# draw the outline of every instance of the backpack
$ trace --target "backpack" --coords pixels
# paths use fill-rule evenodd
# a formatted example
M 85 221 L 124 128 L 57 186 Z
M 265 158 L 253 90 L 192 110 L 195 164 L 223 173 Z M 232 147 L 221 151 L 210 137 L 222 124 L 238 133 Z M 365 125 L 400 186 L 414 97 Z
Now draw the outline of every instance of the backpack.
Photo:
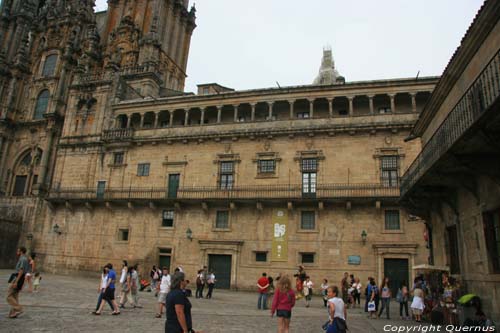
M 396 301 L 400 303 L 404 302 L 403 301 L 403 298 L 402 291 L 403 290 L 399 289 L 396 296 Z

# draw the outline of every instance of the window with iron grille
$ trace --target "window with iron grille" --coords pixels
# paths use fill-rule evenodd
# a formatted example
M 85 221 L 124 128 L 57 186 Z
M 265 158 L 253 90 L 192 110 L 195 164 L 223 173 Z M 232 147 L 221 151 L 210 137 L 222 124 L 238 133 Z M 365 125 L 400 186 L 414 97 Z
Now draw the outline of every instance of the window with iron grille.
M 313 172 L 317 171 L 317 159 L 315 158 L 303 158 L 301 162 L 301 166 L 302 172 Z
M 55 71 L 55 69 L 58 57 L 57 55 L 48 55 L 45 60 L 43 69 L 42 74 L 42 76 L 46 77 L 50 77 L 54 75 Z
M 220 162 L 220 166 L 219 183 L 220 189 L 231 189 L 233 188 L 234 176 L 234 162 L 230 161 L 222 161 L 224 162 Z
M 398 184 L 399 175 L 398 170 L 398 156 L 381 156 L 381 181 L 384 186 L 394 187 L 399 185 Z
M 139 176 L 149 176 L 150 164 L 151 163 L 140 163 L 139 165 L 138 163 L 138 167 L 137 174 Z
M 489 259 L 492 273 L 500 273 L 500 209 L 495 211 L 483 213 L 483 222 L 484 232 Z
M 385 230 L 400 230 L 400 214 L 399 210 L 386 210 L 385 213 Z
M 314 230 L 315 228 L 315 212 L 313 211 L 302 211 L 301 214 L 301 229 L 306 230 Z
M 259 168 L 258 172 L 261 173 L 275 173 L 276 164 L 275 160 L 259 160 L 258 163 L 258 168 Z
M 163 210 L 162 215 L 162 227 L 173 227 L 174 221 L 174 210 Z
M 216 219 L 215 228 L 221 229 L 225 229 L 229 228 L 229 212 L 227 211 L 217 211 L 216 215 Z
M 301 263 L 314 263 L 314 259 L 315 253 L 301 253 Z
M 258 262 L 267 262 L 267 252 L 263 252 L 263 251 L 261 252 L 255 252 L 255 261 Z
M 122 165 L 124 160 L 124 153 L 122 152 L 115 152 L 113 156 L 113 164 L 116 165 Z

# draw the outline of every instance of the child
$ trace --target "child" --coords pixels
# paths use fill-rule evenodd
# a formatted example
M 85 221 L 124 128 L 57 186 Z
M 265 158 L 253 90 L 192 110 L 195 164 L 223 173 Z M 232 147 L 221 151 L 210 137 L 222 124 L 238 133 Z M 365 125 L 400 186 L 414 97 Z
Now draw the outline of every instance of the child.
M 34 292 L 37 292 L 38 290 L 39 284 L 40 286 L 40 282 L 42 278 L 43 277 L 41 277 L 39 272 L 36 272 L 34 278 L 33 284 Z

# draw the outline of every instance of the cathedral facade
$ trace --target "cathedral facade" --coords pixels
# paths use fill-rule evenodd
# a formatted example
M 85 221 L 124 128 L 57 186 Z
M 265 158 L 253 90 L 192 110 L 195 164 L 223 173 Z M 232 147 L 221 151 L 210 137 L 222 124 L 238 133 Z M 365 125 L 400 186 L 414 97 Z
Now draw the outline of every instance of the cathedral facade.
M 325 50 L 320 73 L 312 85 L 238 91 L 213 83 L 200 85 L 197 94 L 183 92 L 191 36 L 196 26 L 195 9 L 178 0 L 109 0 L 107 12 L 93 12 L 94 1 L 3 1 L 0 34 L 1 103 L 0 130 L 0 226 L 17 240 L 2 243 L 3 258 L 17 245 L 26 243 L 36 253 L 43 269 L 50 271 L 96 271 L 107 262 L 119 263 L 123 258 L 149 268 L 152 264 L 183 268 L 191 277 L 204 264 L 216 272 L 220 288 L 251 289 L 260 273 L 293 273 L 298 265 L 304 265 L 314 282 L 326 278 L 338 281 L 345 270 L 365 280 L 369 276 L 392 276 L 395 284 L 412 279 L 414 266 L 428 261 L 424 222 L 399 206 L 399 179 L 421 149 L 419 141 L 405 142 L 439 78 L 433 77 L 349 82 L 335 70 L 331 50 Z

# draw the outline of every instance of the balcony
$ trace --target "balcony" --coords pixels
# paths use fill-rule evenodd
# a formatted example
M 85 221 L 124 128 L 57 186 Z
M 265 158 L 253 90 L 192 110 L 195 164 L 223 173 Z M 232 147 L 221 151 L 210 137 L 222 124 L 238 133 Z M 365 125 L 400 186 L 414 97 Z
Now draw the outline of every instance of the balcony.
M 271 185 L 235 186 L 230 189 L 223 189 L 213 186 L 191 187 L 181 187 L 173 191 L 163 188 L 109 188 L 99 192 L 96 188 L 64 188 L 51 190 L 46 200 L 53 203 L 74 202 L 135 202 L 180 202 L 225 201 L 319 201 L 383 200 L 392 200 L 396 201 L 399 197 L 399 188 L 384 186 L 380 184 L 318 184 L 315 193 L 303 193 L 301 185 Z
M 134 129 L 132 128 L 125 128 L 121 129 L 116 129 L 106 130 L 103 132 L 102 139 L 104 141 L 115 141 L 128 140 L 132 138 L 134 133 Z
M 435 165 L 437 161 L 444 157 L 459 140 L 487 114 L 491 115 L 495 110 L 494 103 L 496 103 L 500 94 L 500 52 L 497 52 L 493 58 L 447 116 L 443 122 L 424 147 L 402 178 L 401 187 L 401 196 L 405 197 L 407 194 L 426 173 Z

